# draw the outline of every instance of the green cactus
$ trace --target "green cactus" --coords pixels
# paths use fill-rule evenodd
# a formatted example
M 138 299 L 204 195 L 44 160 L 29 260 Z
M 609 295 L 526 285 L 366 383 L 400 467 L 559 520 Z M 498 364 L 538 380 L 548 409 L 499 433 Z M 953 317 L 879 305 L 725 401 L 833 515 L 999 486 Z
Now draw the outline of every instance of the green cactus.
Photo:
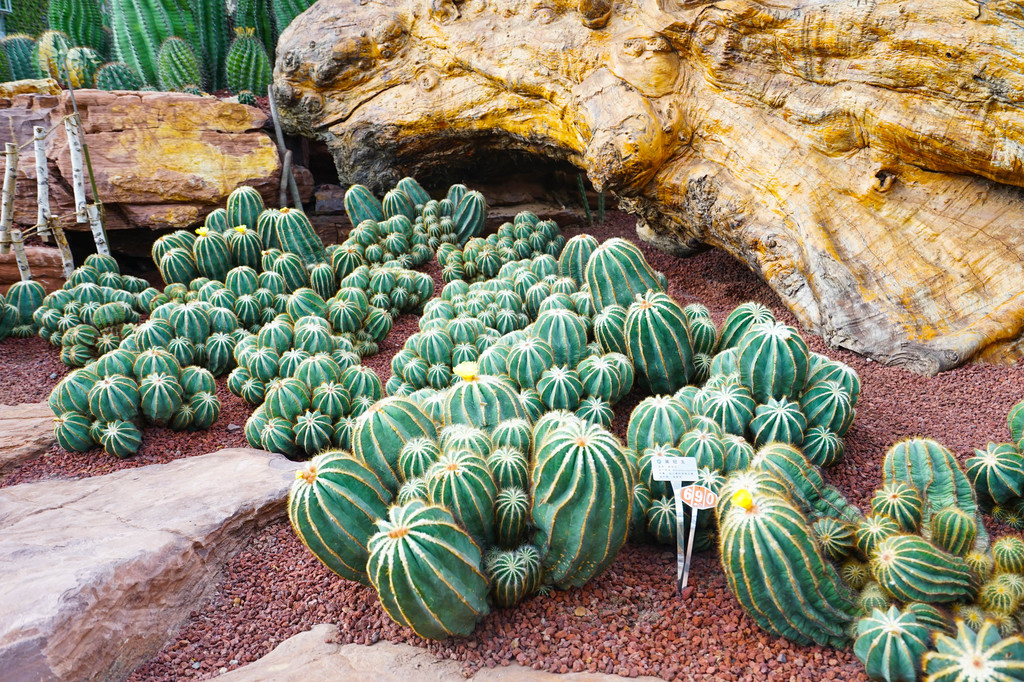
M 272 79 L 271 63 L 263 43 L 255 36 L 255 29 L 248 27 L 235 28 L 236 36 L 230 46 L 226 56 L 226 77 L 227 86 L 233 94 L 246 90 L 261 93 L 265 92 Z
M 159 49 L 157 67 L 158 82 L 161 89 L 169 91 L 183 91 L 186 86 L 200 86 L 204 84 L 199 57 L 187 41 L 177 37 L 171 37 L 166 40 Z
M 95 446 L 96 442 L 90 434 L 90 428 L 93 420 L 81 412 L 68 411 L 58 415 L 54 420 L 54 436 L 61 448 L 70 452 L 84 452 Z
M 1013 443 L 993 443 L 989 442 L 984 450 L 975 449 L 975 456 L 968 459 L 965 463 L 966 472 L 978 495 L 979 501 L 988 506 L 996 504 L 1004 505 L 1024 496 L 1024 458 Z
M 625 328 L 628 355 L 635 365 L 636 380 L 655 394 L 671 394 L 693 379 L 695 372 L 693 361 L 693 349 L 689 324 L 680 305 L 669 296 L 658 291 L 646 291 L 639 294 L 628 309 Z
M 858 520 L 860 516 L 859 510 L 850 504 L 838 490 L 826 484 L 819 471 L 811 465 L 800 451 L 792 446 L 780 443 L 771 443 L 759 449 L 751 461 L 751 468 L 775 473 L 789 487 L 791 499 L 809 511 L 814 518 L 824 516 L 851 521 Z
M 277 243 L 270 242 L 269 246 L 280 248 L 287 253 L 293 253 L 299 256 L 307 266 L 317 263 L 327 262 L 328 258 L 323 244 L 303 211 L 287 207 L 283 207 L 279 212 L 273 212 L 275 224 L 270 228 L 270 233 L 276 235 Z
M 73 45 L 90 48 L 100 55 L 106 55 L 108 44 L 108 35 L 103 25 L 100 3 L 96 0 L 49 0 L 47 18 L 51 29 L 61 31 L 68 35 Z
M 669 396 L 652 396 L 641 401 L 631 414 L 627 428 L 627 446 L 639 454 L 657 445 L 677 445 L 684 434 L 691 429 L 692 425 L 689 412 L 681 401 Z
M 592 254 L 587 264 L 585 276 L 594 300 L 594 311 L 600 314 L 608 305 L 617 304 L 627 307 L 631 305 L 636 295 L 645 293 L 649 290 L 664 292 L 665 288 L 662 275 L 653 270 L 647 262 L 639 248 L 624 239 L 612 238 L 601 244 Z
M 443 451 L 438 461 L 426 472 L 429 502 L 446 507 L 480 547 L 493 546 L 495 538 L 495 513 L 494 504 L 498 491 L 484 457 L 468 450 Z
M 30 36 L 22 34 L 11 34 L 0 39 L 0 64 L 3 68 L 0 74 L 4 81 L 10 81 L 39 78 L 43 75 L 39 67 L 36 44 L 35 40 Z
M 816 540 L 828 558 L 834 561 L 841 561 L 853 553 L 856 547 L 853 524 L 826 517 L 816 520 L 812 526 Z
M 374 524 L 386 514 L 392 495 L 381 486 L 375 474 L 361 462 L 347 453 L 335 450 L 322 453 L 313 458 L 297 475 L 288 497 L 288 516 L 292 526 L 301 541 L 329 568 L 340 576 L 369 585 L 366 567 L 369 540 L 375 529 Z
M 720 502 L 717 511 L 722 565 L 730 588 L 744 609 L 762 629 L 792 640 L 802 645 L 816 644 L 841 647 L 848 643 L 849 629 L 856 607 L 852 593 L 843 585 L 835 571 L 815 542 L 810 524 L 795 506 L 784 497 L 754 493 L 742 488 Z
M 974 545 L 977 534 L 977 523 L 975 517 L 956 507 L 949 507 L 934 513 L 931 520 L 931 540 L 941 548 L 955 555 L 965 556 Z
M 1024 574 L 1024 540 L 1021 536 L 1013 535 L 1007 535 L 1000 538 L 993 543 L 991 547 L 996 573 L 1009 573 Z
M 488 579 L 482 571 L 480 549 L 455 522 L 451 514 L 441 507 L 426 505 L 416 499 L 406 505 L 391 507 L 387 518 L 377 522 L 378 532 L 370 538 L 367 568 L 371 583 L 377 590 L 385 610 L 397 623 L 409 627 L 419 636 L 431 639 L 440 639 L 453 635 L 468 635 L 487 612 Z
M 224 0 L 186 0 L 194 23 L 197 51 L 201 54 L 211 90 L 221 90 L 225 85 L 225 65 L 228 46 L 228 26 L 226 6 Z M 256 225 L 251 226 L 254 230 Z
M 122 459 L 135 454 L 141 445 L 142 436 L 137 426 L 130 421 L 115 419 L 107 423 L 103 428 L 100 434 L 100 443 L 106 452 Z
M 172 11 L 160 0 L 110 0 L 111 27 L 113 40 L 113 53 L 117 59 L 133 68 L 148 85 L 158 85 L 158 52 L 164 41 L 174 35 L 174 21 Z
M 755 448 L 772 443 L 782 443 L 795 446 L 801 446 L 807 423 L 799 404 L 784 397 L 779 399 L 768 397 L 765 403 L 757 406 L 754 417 L 750 423 L 750 430 L 753 436 Z
M 149 422 L 160 425 L 166 424 L 182 402 L 182 389 L 178 381 L 173 376 L 163 373 L 155 373 L 144 376 L 139 382 L 140 406 L 142 414 Z
M 952 453 L 934 440 L 922 438 L 912 438 L 897 443 L 888 450 L 883 463 L 883 482 L 903 481 L 914 487 L 920 494 L 924 503 L 922 518 L 922 527 L 927 535 L 929 531 L 932 513 L 955 505 L 977 519 L 978 536 L 976 542 L 977 548 L 982 549 L 988 545 L 988 536 L 978 516 L 979 512 L 973 487 L 970 481 Z
M 436 430 L 433 422 L 417 403 L 407 398 L 392 397 L 377 402 L 360 420 L 351 436 L 354 454 L 370 466 L 389 490 L 396 491 L 400 484 L 397 473 L 399 454 L 407 442 L 415 438 L 425 437 L 436 439 Z M 360 392 L 351 392 L 355 397 Z
M 585 271 L 587 263 L 591 255 L 600 245 L 599 241 L 591 235 L 581 234 L 568 240 L 558 260 L 559 274 L 564 277 L 571 277 L 580 287 L 586 282 Z
M 1017 635 L 1003 638 L 993 622 L 983 622 L 976 633 L 962 621 L 956 623 L 956 638 L 937 633 L 934 640 L 935 651 L 928 651 L 923 655 L 922 664 L 927 681 L 936 682 L 959 680 L 983 682 L 1002 680 L 1008 681 L 1024 679 L 1024 637 Z
M 905 532 L 916 532 L 920 524 L 923 510 L 923 501 L 915 488 L 911 485 L 901 481 L 894 481 L 884 485 L 875 494 L 871 502 L 872 512 L 877 515 L 890 516 Z
M 527 525 L 530 514 L 531 504 L 530 498 L 523 488 L 517 487 L 508 487 L 500 490 L 495 498 L 494 510 L 496 543 L 502 547 L 509 548 L 517 546 L 520 542 Z
M 282 27 L 275 31 L 270 10 L 268 6 L 268 0 L 237 0 L 233 20 L 233 25 L 236 30 L 252 28 L 252 33 L 265 48 L 271 62 L 274 61 L 277 37 Z M 260 92 L 266 92 L 265 88 Z
M 779 322 L 753 324 L 738 342 L 737 363 L 742 382 L 750 389 L 758 402 L 765 403 L 771 398 L 798 397 L 803 390 L 809 364 L 809 351 L 806 344 L 795 329 Z
M 858 621 L 854 653 L 864 666 L 869 678 L 889 682 L 915 682 L 920 666 L 921 655 L 929 648 L 929 632 L 927 627 L 918 623 L 912 612 L 900 613 L 896 607 L 890 607 L 888 611 L 873 610 L 870 615 Z
M 975 596 L 977 586 L 973 582 L 970 569 L 963 559 L 942 551 L 919 536 L 904 534 L 894 534 L 880 541 L 877 545 L 871 559 L 872 574 L 881 586 L 900 602 L 919 601 L 930 603 L 939 603 L 969 600 Z
M 479 374 L 476 363 L 468 362 L 453 368 L 453 372 L 460 378 L 450 389 L 444 403 L 444 424 L 470 424 L 488 431 L 506 419 L 522 419 L 528 416 L 517 394 L 509 385 L 506 380 Z
M 538 529 L 536 541 L 544 560 L 545 581 L 562 588 L 581 586 L 610 565 L 627 536 L 635 473 L 618 440 L 602 428 L 571 417 L 556 422 L 547 435 L 541 438 L 535 450 L 535 464 L 532 472 L 533 506 L 531 514 L 533 523 Z

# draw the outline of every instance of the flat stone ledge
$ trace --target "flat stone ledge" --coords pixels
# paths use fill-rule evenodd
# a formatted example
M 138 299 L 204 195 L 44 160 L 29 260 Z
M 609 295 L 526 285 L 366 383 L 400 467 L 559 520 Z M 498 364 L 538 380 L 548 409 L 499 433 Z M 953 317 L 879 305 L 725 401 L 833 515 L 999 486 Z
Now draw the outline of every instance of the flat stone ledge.
M 339 644 L 331 642 L 337 635 L 337 625 L 321 624 L 286 640 L 264 657 L 248 665 L 218 676 L 216 680 L 226 682 L 264 682 L 271 679 L 277 682 L 350 682 L 354 680 L 371 680 L 378 682 L 445 682 L 465 679 L 458 662 L 438 659 L 424 649 L 405 644 L 379 642 L 373 645 Z M 625 678 L 615 675 L 592 673 L 556 674 L 515 665 L 482 669 L 467 679 L 473 682 L 628 682 L 656 682 L 656 677 Z
M 272 453 L 240 448 L 78 480 L 28 483 L 0 490 L 0 591 L 0 669 L 4 680 L 121 680 L 166 645 L 184 622 L 212 593 L 225 562 L 243 548 L 257 528 L 284 515 L 286 495 L 299 465 Z
M 5 475 L 26 462 L 44 455 L 55 442 L 53 431 L 53 414 L 46 402 L 40 403 L 25 403 L 15 406 L 0 406 L 0 475 Z

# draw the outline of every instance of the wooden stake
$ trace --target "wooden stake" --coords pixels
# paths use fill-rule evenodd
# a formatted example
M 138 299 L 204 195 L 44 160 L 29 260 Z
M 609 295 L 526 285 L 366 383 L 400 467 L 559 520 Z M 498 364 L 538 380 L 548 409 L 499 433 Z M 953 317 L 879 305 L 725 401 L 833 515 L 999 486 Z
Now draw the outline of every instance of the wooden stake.
M 90 227 L 93 235 L 97 251 L 100 255 L 110 255 L 110 252 L 101 218 L 100 209 L 97 204 L 89 204 L 87 210 Z
M 5 143 L 5 160 L 6 164 L 2 192 L 2 201 L 0 201 L 0 254 L 9 253 L 11 242 L 10 232 L 13 226 L 13 216 L 15 196 L 17 166 L 18 160 L 18 149 L 15 143 Z
M 69 279 L 75 268 L 73 256 L 62 227 L 57 220 L 51 217 L 50 229 L 61 256 L 63 270 L 65 279 Z
M 76 117 L 67 117 L 64 122 L 69 143 L 70 157 L 72 168 L 72 179 L 76 209 L 76 222 L 81 223 L 89 222 L 87 211 L 87 202 L 84 178 L 82 144 Z
M 10 232 L 11 238 L 11 247 L 14 252 L 21 280 L 28 281 L 32 279 L 29 261 L 26 254 L 21 230 L 17 228 L 12 228 Z
M 49 195 L 48 165 L 45 150 L 46 131 L 44 127 L 35 126 L 33 138 L 37 179 L 37 204 L 38 208 L 36 228 L 37 234 L 43 242 L 48 242 L 50 233 L 49 226 L 51 214 Z
M 292 158 L 292 154 L 291 150 L 287 150 L 284 155 L 282 166 L 279 191 L 279 202 L 282 207 L 286 205 L 287 200 L 288 178 L 291 174 Z

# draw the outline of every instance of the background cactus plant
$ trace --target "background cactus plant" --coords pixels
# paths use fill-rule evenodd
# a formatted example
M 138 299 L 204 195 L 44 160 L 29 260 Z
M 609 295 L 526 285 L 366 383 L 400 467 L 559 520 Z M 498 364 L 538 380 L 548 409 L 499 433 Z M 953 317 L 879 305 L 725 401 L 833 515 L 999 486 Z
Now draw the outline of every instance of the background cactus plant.
M 236 35 L 229 48 L 226 57 L 226 84 L 233 94 L 246 90 L 264 94 L 271 80 L 271 63 L 265 46 L 257 36 L 254 27 L 240 27 L 235 29 Z

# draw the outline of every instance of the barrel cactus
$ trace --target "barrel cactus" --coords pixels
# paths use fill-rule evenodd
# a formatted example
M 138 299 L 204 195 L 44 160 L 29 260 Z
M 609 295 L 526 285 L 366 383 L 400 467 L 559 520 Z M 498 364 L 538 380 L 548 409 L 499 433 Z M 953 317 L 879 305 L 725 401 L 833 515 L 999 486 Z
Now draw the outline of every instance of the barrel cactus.
M 854 653 L 864 666 L 869 678 L 892 682 L 915 682 L 920 668 L 921 655 L 929 648 L 929 629 L 918 623 L 916 617 L 910 612 L 901 613 L 895 606 L 885 612 L 876 609 L 868 616 L 858 621 Z
M 595 312 L 600 313 L 607 306 L 616 304 L 628 307 L 637 295 L 643 294 L 650 290 L 662 293 L 665 289 L 663 276 L 651 268 L 639 248 L 624 239 L 612 238 L 601 244 L 591 255 L 585 270 L 585 276 L 594 300 Z
M 367 572 L 385 610 L 391 618 L 401 625 L 409 627 L 419 636 L 430 639 L 442 639 L 452 635 L 469 635 L 479 620 L 488 613 L 488 579 L 482 569 L 480 549 L 444 508 L 414 500 L 403 506 L 395 506 L 377 524 L 378 532 L 370 538 Z
M 942 551 L 919 536 L 904 534 L 896 534 L 880 540 L 876 547 L 871 560 L 872 573 L 881 586 L 895 598 L 903 602 L 918 601 L 929 603 L 941 603 L 973 599 L 977 588 L 973 581 L 970 570 L 963 559 Z
M 638 295 L 634 303 L 629 307 L 625 324 L 625 331 L 628 354 L 636 368 L 636 380 L 656 394 L 671 394 L 692 380 L 694 375 L 693 350 L 689 324 L 680 305 L 664 293 L 649 291 Z
M 956 637 L 937 633 L 934 644 L 936 650 L 926 652 L 922 659 L 922 666 L 927 680 L 938 682 L 957 680 L 985 681 L 992 680 L 1024 680 L 1024 638 L 1017 634 L 1003 639 L 993 622 L 983 622 L 975 632 L 962 621 L 957 621 Z

